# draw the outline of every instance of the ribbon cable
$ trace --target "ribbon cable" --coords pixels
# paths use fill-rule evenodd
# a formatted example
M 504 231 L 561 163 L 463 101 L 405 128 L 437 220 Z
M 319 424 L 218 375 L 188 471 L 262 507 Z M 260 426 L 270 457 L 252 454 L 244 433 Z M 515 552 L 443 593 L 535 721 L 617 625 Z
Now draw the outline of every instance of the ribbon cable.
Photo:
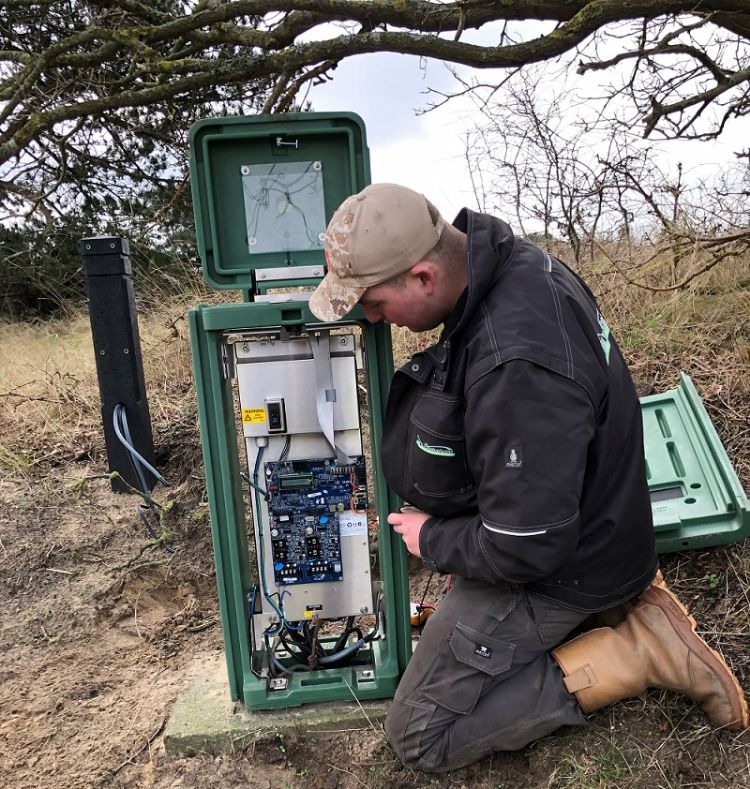
M 334 428 L 334 405 L 337 399 L 333 379 L 332 363 L 330 352 L 329 331 L 322 330 L 314 334 L 310 339 L 315 368 L 316 384 L 316 405 L 318 421 L 322 432 L 330 446 L 334 452 L 338 465 L 347 465 L 351 462 L 348 457 L 335 443 Z

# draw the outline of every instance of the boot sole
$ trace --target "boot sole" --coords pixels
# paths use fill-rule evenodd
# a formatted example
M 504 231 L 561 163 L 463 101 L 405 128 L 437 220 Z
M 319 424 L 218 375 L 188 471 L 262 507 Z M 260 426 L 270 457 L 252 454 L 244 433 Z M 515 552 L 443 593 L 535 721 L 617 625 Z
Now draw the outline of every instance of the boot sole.
M 712 670 L 724 686 L 733 711 L 734 720 L 722 727 L 734 731 L 739 731 L 750 726 L 750 715 L 743 691 L 732 670 L 721 655 L 710 647 L 696 632 L 697 626 L 696 620 L 690 615 L 687 609 L 667 586 L 659 572 L 653 583 L 642 595 L 641 600 L 657 606 L 667 615 L 676 632 L 688 648 Z

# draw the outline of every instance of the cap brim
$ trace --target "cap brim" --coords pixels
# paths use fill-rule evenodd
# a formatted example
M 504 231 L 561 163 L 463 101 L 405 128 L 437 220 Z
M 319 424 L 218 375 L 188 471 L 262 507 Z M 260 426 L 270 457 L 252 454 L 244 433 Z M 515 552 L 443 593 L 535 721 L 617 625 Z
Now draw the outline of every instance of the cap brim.
M 367 288 L 363 287 L 344 286 L 328 273 L 320 284 L 310 297 L 309 306 L 312 313 L 321 320 L 327 322 L 338 320 L 353 309 Z

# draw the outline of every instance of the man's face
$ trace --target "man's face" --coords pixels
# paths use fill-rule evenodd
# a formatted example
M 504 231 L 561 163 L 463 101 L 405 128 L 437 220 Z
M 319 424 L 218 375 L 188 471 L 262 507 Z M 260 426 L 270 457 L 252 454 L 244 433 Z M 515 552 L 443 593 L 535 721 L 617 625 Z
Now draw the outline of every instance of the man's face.
M 386 323 L 409 328 L 412 332 L 420 332 L 435 328 L 443 321 L 442 315 L 437 315 L 436 301 L 419 277 L 409 276 L 397 284 L 383 283 L 368 288 L 360 299 L 360 303 L 369 322 L 375 323 L 382 320 Z

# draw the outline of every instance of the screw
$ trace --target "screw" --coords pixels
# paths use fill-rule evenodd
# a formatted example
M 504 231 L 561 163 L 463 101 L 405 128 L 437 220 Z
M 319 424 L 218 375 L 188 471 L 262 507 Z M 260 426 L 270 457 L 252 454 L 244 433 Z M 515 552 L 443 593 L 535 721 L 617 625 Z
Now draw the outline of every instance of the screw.
M 241 166 L 240 170 L 242 175 L 249 175 L 250 173 L 250 167 L 248 166 Z
M 319 161 L 314 161 L 313 164 L 313 170 L 319 171 L 322 167 L 322 163 Z
M 347 341 L 348 340 L 344 337 L 341 337 L 339 341 L 341 345 L 346 345 Z
M 365 614 L 369 611 L 369 608 L 366 606 L 362 606 L 360 609 L 360 613 Z

